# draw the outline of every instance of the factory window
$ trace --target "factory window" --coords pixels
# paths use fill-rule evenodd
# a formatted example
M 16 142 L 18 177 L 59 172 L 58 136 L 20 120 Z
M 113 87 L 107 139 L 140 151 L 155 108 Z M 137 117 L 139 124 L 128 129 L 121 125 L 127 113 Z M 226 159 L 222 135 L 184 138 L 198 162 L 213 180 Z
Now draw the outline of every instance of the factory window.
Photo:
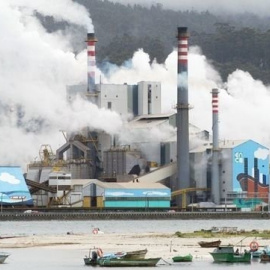
M 151 103 L 151 98 L 152 86 L 150 85 L 148 85 L 148 103 Z
M 108 102 L 107 108 L 110 109 L 111 109 L 112 105 L 111 102 Z

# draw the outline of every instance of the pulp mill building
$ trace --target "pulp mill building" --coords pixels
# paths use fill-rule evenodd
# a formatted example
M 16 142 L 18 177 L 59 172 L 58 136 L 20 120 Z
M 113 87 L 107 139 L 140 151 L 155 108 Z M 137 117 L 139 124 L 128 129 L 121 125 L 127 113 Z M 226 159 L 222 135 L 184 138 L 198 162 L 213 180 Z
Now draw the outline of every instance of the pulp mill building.
M 87 34 L 88 76 L 88 85 L 67 86 L 67 98 L 71 103 L 78 95 L 99 107 L 109 109 L 117 112 L 121 115 L 133 115 L 133 119 L 128 122 L 128 129 L 134 130 L 149 131 L 154 128 L 169 128 L 173 130 L 171 138 L 164 141 L 156 142 L 150 137 L 142 141 L 132 142 L 127 145 L 120 145 L 118 138 L 109 134 L 95 130 L 91 130 L 87 127 L 72 134 L 67 135 L 65 144 L 58 149 L 55 155 L 48 145 L 43 145 L 40 151 L 40 161 L 31 163 L 25 178 L 34 202 L 35 206 L 62 206 L 124 208 L 169 208 L 173 201 L 178 208 L 185 208 L 190 202 L 213 202 L 218 205 L 226 203 L 232 203 L 244 208 L 250 207 L 268 200 L 269 186 L 269 149 L 252 140 L 239 142 L 233 141 L 220 141 L 218 135 L 218 89 L 212 89 L 213 131 L 211 138 L 207 131 L 201 131 L 189 123 L 188 113 L 189 109 L 188 96 L 188 72 L 187 68 L 188 50 L 188 39 L 187 28 L 181 26 L 178 30 L 178 64 L 178 78 L 187 81 L 178 83 L 177 113 L 161 114 L 161 82 L 140 81 L 137 85 L 119 84 L 95 84 L 95 45 L 97 41 L 93 33 Z M 188 142 L 194 138 L 201 139 L 202 145 L 196 149 L 190 149 Z

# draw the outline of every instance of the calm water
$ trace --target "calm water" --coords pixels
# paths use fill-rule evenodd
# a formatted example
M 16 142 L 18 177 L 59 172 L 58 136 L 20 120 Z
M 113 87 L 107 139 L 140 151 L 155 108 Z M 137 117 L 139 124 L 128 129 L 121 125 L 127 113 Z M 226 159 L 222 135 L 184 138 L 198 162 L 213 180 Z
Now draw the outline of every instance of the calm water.
M 82 233 L 90 233 L 94 227 L 98 227 L 106 233 L 145 232 L 169 232 L 173 233 L 177 231 L 187 232 L 204 229 L 208 229 L 214 226 L 231 226 L 246 230 L 259 229 L 270 229 L 270 220 L 159 220 L 135 221 L 109 220 L 107 221 L 35 221 L 29 222 L 25 221 L 15 222 L 0 222 L 0 235 L 27 235 L 40 234 L 44 235 L 57 234 L 66 234 L 67 232 Z M 90 266 L 85 266 L 82 258 L 86 255 L 85 251 L 77 247 L 71 248 L 67 248 L 63 247 L 49 247 L 21 248 L 6 249 L 2 251 L 11 252 L 11 256 L 6 260 L 6 263 L 1 265 L 1 269 L 10 270 L 16 270 L 20 269 L 31 270 L 44 270 L 42 269 L 55 270 L 67 269 L 69 270 L 93 268 Z M 216 264 L 209 260 L 199 258 L 195 258 L 192 263 L 184 263 L 172 264 L 168 261 L 160 261 L 160 263 L 155 269 L 163 270 L 168 269 L 214 269 L 219 270 L 231 268 L 239 270 L 256 269 L 256 270 L 269 269 L 270 263 L 264 264 L 254 261 L 250 264 Z M 140 267 L 140 270 L 149 269 Z

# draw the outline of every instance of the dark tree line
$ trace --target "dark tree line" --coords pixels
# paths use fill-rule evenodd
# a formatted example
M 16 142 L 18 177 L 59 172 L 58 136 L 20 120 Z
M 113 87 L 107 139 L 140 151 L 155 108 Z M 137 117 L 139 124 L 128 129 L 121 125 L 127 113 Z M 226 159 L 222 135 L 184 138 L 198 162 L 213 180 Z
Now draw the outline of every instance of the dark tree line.
M 162 63 L 177 45 L 177 27 L 182 26 L 187 26 L 190 34 L 190 45 L 196 45 L 202 48 L 202 52 L 211 61 L 220 73 L 223 79 L 226 80 L 228 75 L 236 69 L 241 69 L 250 72 L 254 78 L 262 80 L 265 83 L 270 83 L 270 51 L 269 47 L 270 43 L 270 18 L 261 18 L 253 14 L 244 14 L 236 16 L 216 16 L 210 12 L 182 11 L 167 10 L 160 4 L 155 4 L 149 9 L 143 7 L 139 5 L 124 5 L 106 0 L 72 0 L 85 6 L 89 11 L 95 30 L 95 34 L 99 41 L 96 45 L 97 55 L 97 63 L 101 65 L 105 61 L 120 65 L 130 58 L 137 49 L 141 48 L 150 55 L 151 60 L 156 59 L 157 63 Z M 64 29 L 71 26 L 64 24 L 55 24 L 52 18 L 40 18 L 49 31 L 54 31 L 60 28 Z M 78 38 L 74 45 L 74 50 L 80 50 L 85 46 L 84 41 L 86 36 L 85 29 L 78 29 Z
M 194 33 L 193 38 L 193 42 L 201 47 L 204 54 L 210 59 L 212 59 L 214 64 L 221 74 L 224 80 L 227 78 L 228 74 L 237 69 L 241 69 L 250 72 L 255 79 L 259 79 L 268 84 L 269 84 L 270 80 L 270 30 L 266 31 L 262 31 L 257 29 L 247 28 L 237 29 L 229 24 L 225 23 L 217 23 L 215 32 L 211 34 L 199 33 Z

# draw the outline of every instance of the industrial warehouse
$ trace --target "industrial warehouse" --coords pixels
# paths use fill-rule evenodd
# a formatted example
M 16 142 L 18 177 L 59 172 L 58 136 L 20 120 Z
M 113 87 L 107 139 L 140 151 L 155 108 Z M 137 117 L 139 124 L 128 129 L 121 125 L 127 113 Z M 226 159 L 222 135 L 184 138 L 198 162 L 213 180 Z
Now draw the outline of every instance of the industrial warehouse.
M 42 145 L 39 152 L 40 160 L 28 164 L 28 171 L 24 176 L 20 173 L 20 180 L 25 183 L 24 193 L 29 191 L 31 198 L 22 196 L 19 189 L 11 201 L 9 193 L 15 192 L 13 185 L 7 186 L 7 174 L 15 177 L 18 172 L 7 167 L 1 167 L 1 206 L 20 204 L 38 207 L 72 207 L 118 209 L 169 209 L 173 207 L 180 210 L 187 210 L 190 204 L 199 206 L 208 203 L 216 206 L 233 205 L 243 210 L 251 210 L 268 203 L 269 187 L 269 149 L 253 140 L 239 141 L 219 140 L 219 89 L 209 89 L 209 95 L 212 94 L 212 114 L 213 128 L 211 137 L 209 131 L 202 130 L 189 123 L 188 78 L 188 33 L 186 27 L 178 27 L 178 72 L 176 113 L 168 114 L 161 114 L 161 83 L 151 81 L 140 81 L 137 85 L 119 84 L 95 84 L 95 44 L 97 40 L 94 33 L 87 33 L 88 77 L 88 84 L 67 86 L 67 100 L 71 103 L 79 96 L 100 108 L 112 110 L 123 116 L 132 115 L 126 126 L 135 134 L 149 133 L 153 130 L 165 129 L 171 131 L 171 140 L 157 141 L 149 135 L 148 140 L 139 141 L 141 137 L 127 145 L 121 145 L 117 137 L 88 127 L 66 136 L 66 142 L 54 154 L 49 145 Z M 196 148 L 190 149 L 190 140 L 197 140 L 202 143 Z

